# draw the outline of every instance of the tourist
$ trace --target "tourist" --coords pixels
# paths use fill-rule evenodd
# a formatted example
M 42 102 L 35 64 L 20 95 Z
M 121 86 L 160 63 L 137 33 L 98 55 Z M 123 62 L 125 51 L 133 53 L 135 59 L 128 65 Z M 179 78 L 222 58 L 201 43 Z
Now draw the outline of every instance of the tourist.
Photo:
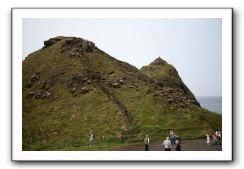
M 207 141 L 206 143 L 209 145 L 210 145 L 210 133 L 208 133 L 210 132 L 206 133 Z
M 174 142 L 176 143 L 175 150 L 177 151 L 181 151 L 181 147 L 180 142 L 181 141 L 177 140 Z
M 95 136 L 93 132 L 90 132 L 90 145 L 93 145 L 94 143 Z
M 216 145 L 218 144 L 217 138 L 214 132 L 213 137 L 213 144 Z
M 164 149 L 164 151 L 171 151 L 171 140 L 170 142 L 169 137 L 165 138 L 167 139 L 162 143 L 162 145 Z
M 148 135 L 146 135 L 145 140 L 144 138 L 145 151 L 149 151 L 149 143 L 150 141 Z
M 173 128 L 170 132 L 170 134 L 169 138 L 171 142 L 171 144 L 175 144 L 175 135 L 174 130 Z
M 220 140 L 219 131 L 217 129 L 215 132 L 216 142 L 218 146 L 220 144 Z
M 219 145 L 221 145 L 222 141 L 222 133 L 219 129 L 218 135 L 219 141 Z

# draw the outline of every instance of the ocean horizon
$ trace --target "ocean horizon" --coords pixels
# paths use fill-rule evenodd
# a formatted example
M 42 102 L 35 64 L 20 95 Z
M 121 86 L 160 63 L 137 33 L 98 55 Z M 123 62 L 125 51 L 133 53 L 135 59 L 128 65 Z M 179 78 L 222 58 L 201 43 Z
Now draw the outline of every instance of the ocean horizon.
M 196 98 L 199 103 L 200 103 L 201 107 L 202 107 L 210 111 L 215 112 L 221 114 L 222 114 L 222 96 L 200 96 Z

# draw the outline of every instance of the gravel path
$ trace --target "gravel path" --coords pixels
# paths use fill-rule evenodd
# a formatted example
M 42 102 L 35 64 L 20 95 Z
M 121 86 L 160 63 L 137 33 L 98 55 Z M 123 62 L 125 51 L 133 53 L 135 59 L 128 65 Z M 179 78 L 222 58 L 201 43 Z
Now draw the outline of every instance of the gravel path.
M 181 150 L 184 151 L 222 151 L 222 145 L 207 145 L 206 143 L 206 139 L 195 139 L 191 140 L 182 140 L 181 143 Z M 144 151 L 144 144 L 134 144 L 124 147 L 120 147 L 113 150 L 117 151 Z M 149 151 L 161 151 L 162 149 L 162 142 L 151 142 L 150 144 Z M 174 145 L 173 146 L 174 148 Z

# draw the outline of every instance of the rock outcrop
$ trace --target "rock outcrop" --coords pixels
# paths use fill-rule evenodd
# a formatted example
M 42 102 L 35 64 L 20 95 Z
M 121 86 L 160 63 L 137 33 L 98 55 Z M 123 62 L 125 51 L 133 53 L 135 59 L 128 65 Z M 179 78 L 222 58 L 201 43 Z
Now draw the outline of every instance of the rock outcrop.
M 200 105 L 193 94 L 189 89 L 184 83 L 180 77 L 176 69 L 165 61 L 159 57 L 147 66 L 143 66 L 140 71 L 149 77 L 154 80 L 157 85 L 163 88 L 162 97 L 169 99 L 169 101 L 167 102 L 174 103 L 172 102 L 177 103 L 181 102 L 186 103 L 191 103 L 200 106 Z M 183 97 L 187 97 L 184 100 Z

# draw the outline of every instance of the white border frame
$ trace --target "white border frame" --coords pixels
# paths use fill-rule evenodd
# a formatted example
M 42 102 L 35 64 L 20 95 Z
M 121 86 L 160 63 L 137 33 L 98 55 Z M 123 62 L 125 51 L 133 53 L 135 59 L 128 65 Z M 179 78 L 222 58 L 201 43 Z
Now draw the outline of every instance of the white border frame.
M 232 161 L 232 107 L 232 8 L 222 9 L 174 9 L 152 8 L 107 8 L 57 9 L 25 9 L 17 8 L 12 10 L 12 160 L 15 161 Z M 22 151 L 22 56 L 22 18 L 221 18 L 222 20 L 222 130 L 224 131 L 223 138 L 222 151 L 183 151 L 179 152 L 175 151 L 170 152 L 160 151 L 149 152 L 139 151 Z

